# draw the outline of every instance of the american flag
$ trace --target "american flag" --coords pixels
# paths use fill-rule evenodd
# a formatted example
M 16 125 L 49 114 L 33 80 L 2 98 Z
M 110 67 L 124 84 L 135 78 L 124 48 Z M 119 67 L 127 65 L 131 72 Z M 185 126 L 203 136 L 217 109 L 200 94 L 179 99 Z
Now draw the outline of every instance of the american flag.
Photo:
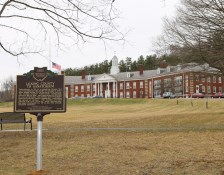
M 61 65 L 55 64 L 57 63 L 52 62 L 52 68 L 54 68 L 60 71 L 61 71 Z

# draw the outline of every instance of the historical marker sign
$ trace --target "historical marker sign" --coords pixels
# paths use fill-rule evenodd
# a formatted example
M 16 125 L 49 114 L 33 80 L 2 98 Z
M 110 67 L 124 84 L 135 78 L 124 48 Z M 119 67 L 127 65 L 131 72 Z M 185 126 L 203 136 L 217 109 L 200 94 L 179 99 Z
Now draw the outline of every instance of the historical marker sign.
M 18 75 L 17 78 L 15 97 L 14 111 L 16 112 L 39 113 L 45 113 L 64 112 L 66 111 L 66 107 L 64 83 L 64 75 L 58 75 L 48 70 L 47 69 L 46 67 L 40 68 L 35 67 L 34 70 L 27 73 L 23 75 Z

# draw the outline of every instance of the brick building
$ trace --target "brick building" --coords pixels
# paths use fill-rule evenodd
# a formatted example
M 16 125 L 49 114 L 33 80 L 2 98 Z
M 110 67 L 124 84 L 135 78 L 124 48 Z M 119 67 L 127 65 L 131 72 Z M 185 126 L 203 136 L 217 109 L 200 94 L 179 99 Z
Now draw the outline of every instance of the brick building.
M 191 64 L 172 66 L 168 66 L 165 68 L 159 68 L 155 70 L 143 70 L 143 67 L 139 67 L 139 71 L 119 72 L 118 59 L 115 55 L 112 59 L 112 65 L 111 69 L 110 74 L 105 74 L 93 75 L 87 74 L 84 70 L 81 76 L 65 76 L 66 94 L 68 98 L 77 96 L 78 97 L 87 97 L 94 96 L 98 95 L 107 98 L 157 98 L 162 97 L 163 92 L 173 92 L 176 96 L 183 97 L 190 97 L 194 93 L 203 93 L 207 95 L 213 95 L 217 92 L 222 92 L 224 87 L 223 86 L 223 76 L 217 73 L 217 70 L 209 67 L 205 64 L 200 66 L 196 64 L 191 63 Z

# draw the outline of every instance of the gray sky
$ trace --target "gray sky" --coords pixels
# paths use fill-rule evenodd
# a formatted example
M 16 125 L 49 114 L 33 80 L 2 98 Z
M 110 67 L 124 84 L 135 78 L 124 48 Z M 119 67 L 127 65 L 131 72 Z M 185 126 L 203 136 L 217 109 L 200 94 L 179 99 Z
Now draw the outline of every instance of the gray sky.
M 115 52 L 119 60 L 124 59 L 127 57 L 131 57 L 134 61 L 141 55 L 145 56 L 148 55 L 153 54 L 152 50 L 152 41 L 161 33 L 162 27 L 162 18 L 166 16 L 171 16 L 175 14 L 175 6 L 178 5 L 180 0 L 134 0 L 130 1 L 124 0 L 115 0 L 114 5 L 121 13 L 120 17 L 121 17 L 119 26 L 121 30 L 130 30 L 129 34 L 127 35 L 125 45 L 115 43 L 106 45 L 106 50 L 102 42 L 88 43 L 83 46 L 79 48 L 74 45 L 70 47 L 66 50 L 57 52 L 53 48 L 47 49 L 49 53 L 49 57 L 51 57 L 51 61 L 61 65 L 62 69 L 71 68 L 79 68 L 84 66 L 93 64 L 101 62 L 107 59 L 109 60 L 113 57 Z M 35 67 L 42 67 L 46 66 L 49 67 L 49 63 L 48 58 L 44 58 L 37 55 L 35 56 L 29 56 L 22 58 L 22 57 L 18 59 L 7 54 L 0 50 L 0 56 L 1 60 L 0 69 L 0 81 L 3 81 L 11 76 L 15 79 L 16 75 L 20 75 L 27 72 L 31 71 Z M 55 69 L 51 69 L 52 71 L 56 71 Z

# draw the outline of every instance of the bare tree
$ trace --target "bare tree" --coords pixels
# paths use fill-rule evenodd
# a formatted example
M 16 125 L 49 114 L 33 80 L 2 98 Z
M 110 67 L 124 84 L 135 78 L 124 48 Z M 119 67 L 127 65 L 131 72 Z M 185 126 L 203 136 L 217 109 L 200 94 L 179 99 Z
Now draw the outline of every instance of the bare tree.
M 164 51 L 163 54 L 165 53 L 178 55 L 180 57 L 185 61 L 189 62 L 194 61 L 200 63 L 208 63 L 212 67 L 219 69 L 224 74 L 224 0 L 182 0 L 180 5 L 177 9 L 177 13 L 175 18 L 171 19 L 164 19 L 164 31 L 158 39 L 156 43 L 158 51 Z
M 56 43 L 55 45 L 59 47 L 65 44 L 62 38 L 65 37 L 73 40 L 75 44 L 88 42 L 92 39 L 99 39 L 105 41 L 124 41 L 124 36 L 118 29 L 115 22 L 119 15 L 117 10 L 113 7 L 114 0 L 1 0 L 0 5 L 0 48 L 11 55 L 16 56 L 24 55 L 30 53 L 40 53 L 43 48 L 42 42 L 46 41 L 48 36 L 53 34 L 56 35 Z
M 13 79 L 14 78 L 10 77 L 1 83 L 0 98 L 0 102 L 3 101 L 12 101 L 13 97 L 13 86 L 14 88 L 13 83 Z

